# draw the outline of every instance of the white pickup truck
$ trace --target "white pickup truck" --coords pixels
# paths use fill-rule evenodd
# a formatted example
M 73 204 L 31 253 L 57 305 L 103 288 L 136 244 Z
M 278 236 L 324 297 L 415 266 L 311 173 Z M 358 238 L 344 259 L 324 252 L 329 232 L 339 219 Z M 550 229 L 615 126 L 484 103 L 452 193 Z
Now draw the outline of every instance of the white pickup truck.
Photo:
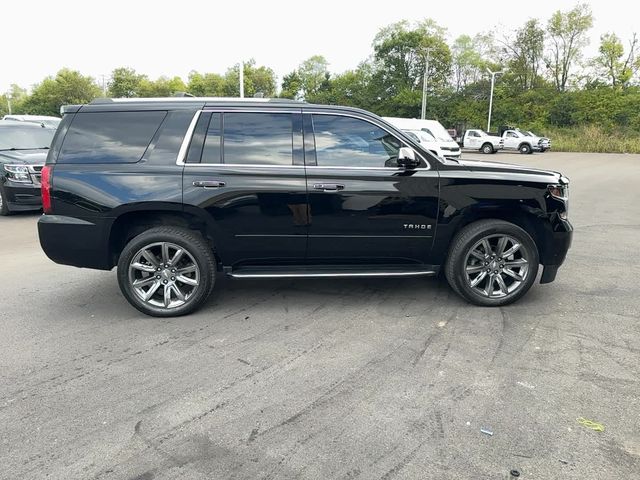
M 502 135 L 504 142 L 504 150 L 517 150 L 523 154 L 528 154 L 537 151 L 544 151 L 544 148 L 539 137 L 529 136 L 518 130 L 512 129 L 504 131 Z
M 479 150 L 483 153 L 488 154 L 494 153 L 504 148 L 504 141 L 501 137 L 488 134 L 482 130 L 478 129 L 469 129 L 471 130 L 466 130 L 462 138 L 461 145 L 463 149 Z

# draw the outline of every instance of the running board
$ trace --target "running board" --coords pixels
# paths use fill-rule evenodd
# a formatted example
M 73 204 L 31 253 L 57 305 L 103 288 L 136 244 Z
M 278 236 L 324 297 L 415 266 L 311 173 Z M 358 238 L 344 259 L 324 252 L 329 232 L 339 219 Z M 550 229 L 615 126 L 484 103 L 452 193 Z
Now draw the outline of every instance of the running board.
M 359 270 L 351 268 L 334 268 L 336 269 L 306 267 L 306 269 L 285 269 L 275 268 L 271 269 L 263 268 L 244 268 L 228 272 L 227 275 L 234 278 L 304 278 L 343 277 L 347 278 L 352 277 L 381 277 L 385 278 L 398 277 L 431 276 L 436 275 L 436 271 L 431 269 L 422 269 L 410 268 L 406 269 L 394 268 L 388 268 L 365 270 Z

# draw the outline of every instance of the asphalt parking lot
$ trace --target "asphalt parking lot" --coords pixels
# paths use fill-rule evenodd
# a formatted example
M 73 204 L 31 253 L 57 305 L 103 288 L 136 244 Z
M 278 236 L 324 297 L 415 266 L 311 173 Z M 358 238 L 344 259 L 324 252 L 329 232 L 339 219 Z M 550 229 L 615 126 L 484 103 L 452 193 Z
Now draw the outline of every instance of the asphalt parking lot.
M 0 218 L 0 478 L 5 479 L 339 479 L 506 479 L 515 468 L 522 478 L 569 479 L 636 478 L 640 472 L 640 205 L 640 156 L 548 153 L 525 156 L 501 153 L 492 157 L 465 153 L 465 157 L 519 163 L 562 171 L 571 179 L 570 217 L 575 227 L 574 243 L 555 283 L 535 286 L 521 302 L 501 309 L 483 309 L 466 304 L 451 292 L 443 279 L 342 279 L 262 281 L 221 280 L 206 308 L 188 317 L 172 319 L 147 318 L 128 305 L 118 290 L 115 274 L 59 266 L 49 261 L 38 247 L 35 213 Z M 580 417 L 604 424 L 604 432 L 593 431 L 577 422 Z

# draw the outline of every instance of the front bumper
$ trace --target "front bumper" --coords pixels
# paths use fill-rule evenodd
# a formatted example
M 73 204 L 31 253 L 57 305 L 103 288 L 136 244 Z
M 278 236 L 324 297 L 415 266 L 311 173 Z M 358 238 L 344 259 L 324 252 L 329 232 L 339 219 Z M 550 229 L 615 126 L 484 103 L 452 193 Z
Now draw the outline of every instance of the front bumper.
M 17 182 L 14 182 L 6 178 L 2 186 L 9 211 L 20 211 L 37 210 L 42 208 L 41 189 L 39 184 L 36 185 Z
M 104 270 L 110 270 L 108 237 L 109 239 L 109 231 L 102 223 L 94 223 L 88 220 L 56 215 L 42 215 L 38 222 L 38 229 L 40 244 L 46 255 L 56 263 L 80 267 Z
M 540 283 L 549 283 L 553 281 L 560 266 L 564 263 L 568 251 L 572 243 L 573 231 L 573 227 L 569 221 L 557 218 L 551 225 L 550 229 L 544 235 L 544 243 L 541 249 L 543 253 L 541 257 L 541 262 L 544 268 Z

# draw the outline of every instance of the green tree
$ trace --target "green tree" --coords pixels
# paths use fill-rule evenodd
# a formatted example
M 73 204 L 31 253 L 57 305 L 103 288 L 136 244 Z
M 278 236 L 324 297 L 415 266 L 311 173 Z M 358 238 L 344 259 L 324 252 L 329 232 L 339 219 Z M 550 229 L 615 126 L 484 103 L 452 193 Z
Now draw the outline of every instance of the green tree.
M 274 97 L 276 92 L 276 78 L 273 70 L 265 66 L 256 66 L 255 60 L 251 59 L 247 62 L 244 62 L 244 93 L 246 97 L 251 97 L 258 93 L 262 94 L 265 97 Z M 236 64 L 233 68 L 228 69 L 224 77 L 224 95 L 231 97 L 238 97 L 240 93 L 239 80 L 240 65 Z
M 112 71 L 111 78 L 107 85 L 108 87 L 108 96 L 115 98 L 128 98 L 140 96 L 140 87 L 142 82 L 148 78 L 145 75 L 137 74 L 135 70 L 131 68 L 121 67 L 122 68 L 117 68 Z
M 24 113 L 24 103 L 28 97 L 27 90 L 15 84 L 11 84 L 9 91 L 7 93 L 0 96 L 0 116 L 12 113 L 15 114 L 19 114 Z
M 211 97 L 219 97 L 224 95 L 225 80 L 221 75 L 214 73 L 206 73 L 202 74 L 193 70 L 189 75 L 187 89 L 188 92 L 195 96 L 200 97 L 210 96 Z
M 162 76 L 154 81 L 150 80 L 146 77 L 141 80 L 139 86 L 139 97 L 169 97 L 178 92 L 185 92 L 187 88 L 183 80 L 178 75 L 171 78 Z
M 532 88 L 539 84 L 540 78 L 539 72 L 543 58 L 545 33 L 536 19 L 530 19 L 519 29 L 515 30 L 515 38 L 511 39 L 507 39 L 503 42 L 504 50 L 508 57 L 507 64 L 509 75 L 516 83 L 521 90 L 527 90 Z
M 607 33 L 602 35 L 600 40 L 599 55 L 595 58 L 594 62 L 599 71 L 601 71 L 608 80 L 611 86 L 615 87 L 622 86 L 627 86 L 640 66 L 640 60 L 638 57 L 639 44 L 636 34 L 634 33 L 629 43 L 630 47 L 626 57 L 623 44 L 615 33 Z
M 551 17 L 547 25 L 547 31 L 551 45 L 547 65 L 551 72 L 557 89 L 561 91 L 566 91 L 572 69 L 581 56 L 582 50 L 589 42 L 587 33 L 594 23 L 590 7 L 586 4 L 578 4 L 571 10 L 567 12 L 557 11 Z
M 82 104 L 87 103 L 102 95 L 102 91 L 93 78 L 81 75 L 79 72 L 67 69 L 62 69 L 57 73 L 55 77 L 48 77 L 35 87 L 31 95 L 25 100 L 23 108 L 25 113 L 43 115 L 59 115 L 59 110 L 62 105 L 69 104 Z
M 283 98 L 295 99 L 296 100 L 300 98 L 302 86 L 300 75 L 298 74 L 297 70 L 293 70 L 293 71 L 283 77 L 281 88 L 280 97 Z
M 300 87 L 302 97 L 307 100 L 317 94 L 324 84 L 325 90 L 327 86 L 326 82 L 328 79 L 328 62 L 322 55 L 314 55 L 301 63 L 297 71 L 297 74 L 300 80 Z
M 478 49 L 479 41 L 479 36 L 473 38 L 468 35 L 462 35 L 455 39 L 452 48 L 452 66 L 454 79 L 453 84 L 455 88 L 456 92 L 458 92 L 466 87 L 470 84 L 478 81 L 488 63 L 483 57 L 482 52 Z

